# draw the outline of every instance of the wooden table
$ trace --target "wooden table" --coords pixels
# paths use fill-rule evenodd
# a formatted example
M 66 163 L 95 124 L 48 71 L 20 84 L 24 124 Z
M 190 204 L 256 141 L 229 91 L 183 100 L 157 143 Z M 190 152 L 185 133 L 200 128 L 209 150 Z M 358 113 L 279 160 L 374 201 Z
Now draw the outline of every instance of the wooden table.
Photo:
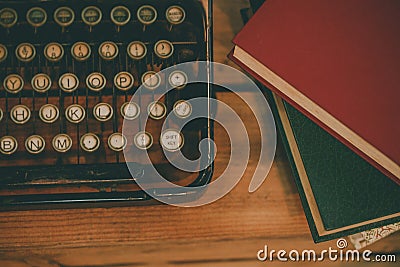
M 264 184 L 254 193 L 247 192 L 249 182 L 256 166 L 260 140 L 253 119 L 245 122 L 252 137 L 250 141 L 252 152 L 245 174 L 237 186 L 227 195 L 214 203 L 196 208 L 181 208 L 164 205 L 128 207 L 73 209 L 10 212 L 0 212 L 0 266 L 62 266 L 67 267 L 96 266 L 263 266 L 270 265 L 283 266 L 289 263 L 275 261 L 271 262 L 258 262 L 256 256 L 257 252 L 267 244 L 269 248 L 292 250 L 314 249 L 320 251 L 330 246 L 334 248 L 336 240 L 315 245 L 311 237 L 286 156 L 279 142 L 274 163 Z M 247 5 L 247 1 L 237 1 L 220 0 L 215 2 L 215 29 L 216 61 L 227 63 L 225 56 L 231 47 L 230 39 L 241 28 L 239 10 Z M 374 253 L 387 253 L 396 254 L 399 262 L 400 244 L 400 234 L 395 234 L 369 247 Z M 218 153 L 216 161 L 216 174 L 220 173 L 229 156 L 229 147 L 227 141 L 221 138 L 222 127 L 215 128 Z M 237 108 L 236 111 L 244 118 L 249 117 L 250 110 L 230 93 L 219 93 L 217 98 Z M 346 264 L 339 262 L 323 262 L 324 266 L 338 266 Z M 378 262 L 369 264 L 383 266 Z M 316 265 L 321 263 L 310 263 Z

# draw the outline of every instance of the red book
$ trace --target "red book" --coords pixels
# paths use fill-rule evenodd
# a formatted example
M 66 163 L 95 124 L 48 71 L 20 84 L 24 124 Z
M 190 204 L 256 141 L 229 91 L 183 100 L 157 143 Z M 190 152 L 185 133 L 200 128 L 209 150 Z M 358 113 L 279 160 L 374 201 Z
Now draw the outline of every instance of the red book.
M 330 133 L 388 176 L 400 184 L 400 0 L 309 0 L 305 1 L 289 0 L 267 0 L 234 39 L 235 47 L 231 55 L 233 60 Z

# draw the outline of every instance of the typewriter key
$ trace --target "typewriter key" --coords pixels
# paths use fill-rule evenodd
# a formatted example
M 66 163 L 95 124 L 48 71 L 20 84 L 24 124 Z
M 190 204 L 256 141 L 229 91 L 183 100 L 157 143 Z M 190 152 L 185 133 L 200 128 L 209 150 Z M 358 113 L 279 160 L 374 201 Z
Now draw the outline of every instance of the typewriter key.
M 44 54 L 46 58 L 50 61 L 55 62 L 60 61 L 64 54 L 64 50 L 62 45 L 58 43 L 53 42 L 46 45 L 44 49 Z
M 90 45 L 84 42 L 76 42 L 71 48 L 71 53 L 74 58 L 79 61 L 84 61 L 90 57 L 91 53 L 91 49 Z
M 112 106 L 107 103 L 98 103 L 93 109 L 93 114 L 96 120 L 103 122 L 107 121 L 111 119 L 113 115 L 113 110 Z
M 69 122 L 77 124 L 81 122 L 85 117 L 86 113 L 84 108 L 78 104 L 73 104 L 69 106 L 68 106 L 65 111 L 65 115 L 67 119 Z
M 42 106 L 39 111 L 39 116 L 42 121 L 49 124 L 55 122 L 59 117 L 59 110 L 56 105 L 50 104 L 46 104 Z
M 25 147 L 28 152 L 32 154 L 38 154 L 44 150 L 45 146 L 45 141 L 43 137 L 39 135 L 31 135 L 33 136 L 29 136 L 25 141 Z
M 72 146 L 72 140 L 70 136 L 66 134 L 57 134 L 52 140 L 52 145 L 53 147 L 57 152 L 64 153 L 70 150 Z
M 172 43 L 166 40 L 159 40 L 154 46 L 154 51 L 158 57 L 164 59 L 168 58 L 173 54 L 174 48 Z
M 0 109 L 0 123 L 3 118 L 3 112 L 1 108 Z
M 39 27 L 45 24 L 47 20 L 47 14 L 45 10 L 39 7 L 34 7 L 30 9 L 29 10 L 26 15 L 26 18 L 29 24 L 30 24 L 34 27 Z
M 17 13 L 14 9 L 8 8 L 4 8 L 0 10 L 0 25 L 6 28 L 9 28 L 15 25 L 17 21 L 18 17 Z
M 15 94 L 19 92 L 23 89 L 24 83 L 23 78 L 17 74 L 11 74 L 7 76 L 6 76 L 3 82 L 3 86 L 7 92 Z
M 84 8 L 81 15 L 83 22 L 89 26 L 94 26 L 98 24 L 101 20 L 102 18 L 102 14 L 101 10 L 97 7 L 93 6 L 89 6 L 85 8 Z
M 166 17 L 169 23 L 176 25 L 181 23 L 184 21 L 185 17 L 185 13 L 184 9 L 178 6 L 170 6 L 166 11 Z
M 128 55 L 133 59 L 138 60 L 144 58 L 147 52 L 147 48 L 145 44 L 139 41 L 133 41 L 128 45 L 127 50 Z
M 119 90 L 126 91 L 132 88 L 134 83 L 134 77 L 128 72 L 120 72 L 114 76 L 114 84 Z
M 142 83 L 147 89 L 154 90 L 159 86 L 161 82 L 161 78 L 160 77 L 156 72 L 152 71 L 146 71 L 142 76 Z
M 153 23 L 157 18 L 157 13 L 156 9 L 152 6 L 148 5 L 143 5 L 138 9 L 137 14 L 138 19 L 142 24 L 149 25 Z
M 108 144 L 110 148 L 111 149 L 117 152 L 122 151 L 125 147 L 127 143 L 126 137 L 120 133 L 112 133 L 108 138 Z
M 36 50 L 34 46 L 32 44 L 28 43 L 20 43 L 22 44 L 18 45 L 15 52 L 16 52 L 16 57 L 21 61 L 25 62 L 29 62 L 33 60 L 36 54 Z
M 61 89 L 66 92 L 71 92 L 75 91 L 78 87 L 79 86 L 79 82 L 78 78 L 75 74 L 71 73 L 65 73 L 59 78 L 59 82 L 58 82 Z
M 178 70 L 174 71 L 169 75 L 169 76 L 168 80 L 170 85 L 177 89 L 181 89 L 185 87 L 187 83 L 188 79 L 186 73 L 182 71 Z
M 126 25 L 129 21 L 130 20 L 131 14 L 128 8 L 124 6 L 115 6 L 111 11 L 111 19 L 114 23 L 114 24 L 118 26 L 122 26 Z
M 182 134 L 177 130 L 171 129 L 167 129 L 169 130 L 166 130 L 162 133 L 160 138 L 161 144 L 166 150 L 173 152 L 178 150 L 183 146 L 184 140 Z
M 0 44 L 0 62 L 4 61 L 7 57 L 8 53 L 7 48 L 2 44 Z
M 56 23 L 62 27 L 66 27 L 72 24 L 74 20 L 75 16 L 74 12 L 71 8 L 67 7 L 59 7 L 61 8 L 57 8 L 54 13 L 54 19 Z
M 11 109 L 10 116 L 14 123 L 19 124 L 24 124 L 29 121 L 29 120 L 31 116 L 31 112 L 29 108 L 27 106 L 23 105 L 16 105 Z
M 9 155 L 14 153 L 17 150 L 18 146 L 17 140 L 12 136 L 2 136 L 4 137 L 0 138 L 0 152 L 3 154 Z
M 148 106 L 148 113 L 151 118 L 158 120 L 162 118 L 166 115 L 166 107 L 163 103 L 158 101 L 153 101 L 155 102 L 151 102 Z
M 98 136 L 96 134 L 92 133 L 87 133 L 81 137 L 80 142 L 81 148 L 85 151 L 89 152 L 93 152 L 97 150 L 99 148 L 100 144 L 100 140 Z
M 182 118 L 186 118 L 190 116 L 192 112 L 192 108 L 191 104 L 187 101 L 183 100 L 178 100 L 174 105 L 174 106 L 173 110 L 176 116 Z
M 111 60 L 118 56 L 118 47 L 115 43 L 110 41 L 105 41 L 107 42 L 103 42 L 99 47 L 98 51 L 100 56 L 105 60 Z
M 151 134 L 147 132 L 143 131 L 137 133 L 134 138 L 134 142 L 137 148 L 144 150 L 145 150 L 151 147 L 153 143 L 153 138 Z
M 136 103 L 132 102 L 125 102 L 121 107 L 121 115 L 122 115 L 124 119 L 130 120 L 134 120 L 135 119 L 139 116 L 140 112 L 140 108 L 139 107 Z
M 38 92 L 43 93 L 47 91 L 51 88 L 52 83 L 50 77 L 46 74 L 42 73 L 38 73 L 40 74 L 37 74 L 32 78 L 31 83 L 33 89 Z
M 98 72 L 94 72 L 88 75 L 86 79 L 86 84 L 89 89 L 95 91 L 100 91 L 105 88 L 106 83 L 106 79 L 103 74 L 102 74 Z

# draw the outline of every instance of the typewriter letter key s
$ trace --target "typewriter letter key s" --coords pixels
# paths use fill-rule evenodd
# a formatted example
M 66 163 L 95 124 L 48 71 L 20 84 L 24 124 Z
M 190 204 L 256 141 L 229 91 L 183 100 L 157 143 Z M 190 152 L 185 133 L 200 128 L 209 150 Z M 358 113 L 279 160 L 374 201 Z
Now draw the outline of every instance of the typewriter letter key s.
M 211 179 L 212 165 L 205 169 L 194 172 L 183 171 L 173 166 L 165 154 L 172 158 L 181 153 L 189 160 L 199 159 L 200 154 L 198 146 L 201 139 L 212 138 L 212 124 L 208 118 L 198 118 L 184 122 L 194 114 L 189 100 L 196 97 L 212 98 L 213 94 L 210 84 L 188 83 L 188 76 L 194 75 L 178 69 L 167 72 L 162 71 L 185 62 L 211 60 L 211 35 L 205 1 L 193 0 L 102 1 L 98 0 L 78 1 L 51 0 L 47 1 L 0 1 L 0 209 L 13 209 L 28 207 L 48 208 L 47 204 L 137 201 L 151 199 L 136 183 L 137 179 L 148 182 L 147 187 L 153 190 L 165 189 L 163 185 L 153 183 L 148 170 L 149 164 L 170 182 L 183 186 L 207 184 Z M 124 121 L 129 121 L 135 130 L 122 132 Z M 131 98 L 139 88 L 143 88 L 135 101 Z M 160 93 L 163 88 L 174 88 L 164 94 Z M 128 159 L 124 152 L 125 148 L 130 151 Z M 145 156 L 151 158 L 151 163 L 143 160 Z M 169 126 L 164 131 L 163 125 Z

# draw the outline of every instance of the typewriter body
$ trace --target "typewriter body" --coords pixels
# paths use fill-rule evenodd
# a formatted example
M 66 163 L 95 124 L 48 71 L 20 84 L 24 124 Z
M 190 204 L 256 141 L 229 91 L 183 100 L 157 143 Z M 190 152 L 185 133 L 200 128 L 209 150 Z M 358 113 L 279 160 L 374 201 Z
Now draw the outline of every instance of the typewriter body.
M 162 70 L 183 62 L 211 60 L 210 21 L 207 16 L 208 6 L 197 0 L 142 0 L 104 1 L 100 0 L 74 1 L 51 0 L 47 1 L 0 1 L 0 208 L 37 207 L 45 207 L 44 203 L 91 203 L 96 202 L 149 200 L 149 196 L 136 185 L 137 179 L 148 180 L 147 166 L 141 160 L 145 153 L 149 154 L 153 166 L 170 181 L 181 186 L 203 185 L 211 181 L 212 165 L 204 170 L 193 173 L 178 170 L 167 161 L 162 148 L 166 148 L 170 154 L 180 150 L 186 158 L 193 159 L 199 158 L 198 143 L 205 138 L 212 138 L 212 124 L 205 118 L 194 120 L 186 125 L 182 131 L 175 130 L 181 119 L 191 116 L 192 107 L 186 100 L 196 97 L 213 97 L 211 87 L 206 84 L 185 84 L 186 73 L 179 71 L 171 73 L 169 77 L 156 75 Z M 168 83 L 175 88 L 159 99 L 154 89 Z M 124 119 L 137 124 L 137 131 L 123 134 L 122 129 Z M 146 87 L 138 101 L 130 102 L 131 96 L 143 83 Z M 162 132 L 161 127 L 169 113 L 173 114 L 169 132 Z M 135 151 L 134 156 L 126 160 L 123 151 L 127 145 Z M 154 190 L 162 190 L 164 185 L 148 183 L 148 187 Z M 144 115 L 149 115 L 148 122 L 144 121 Z M 174 78 L 181 81 L 174 84 Z M 176 142 L 168 143 L 174 137 Z

